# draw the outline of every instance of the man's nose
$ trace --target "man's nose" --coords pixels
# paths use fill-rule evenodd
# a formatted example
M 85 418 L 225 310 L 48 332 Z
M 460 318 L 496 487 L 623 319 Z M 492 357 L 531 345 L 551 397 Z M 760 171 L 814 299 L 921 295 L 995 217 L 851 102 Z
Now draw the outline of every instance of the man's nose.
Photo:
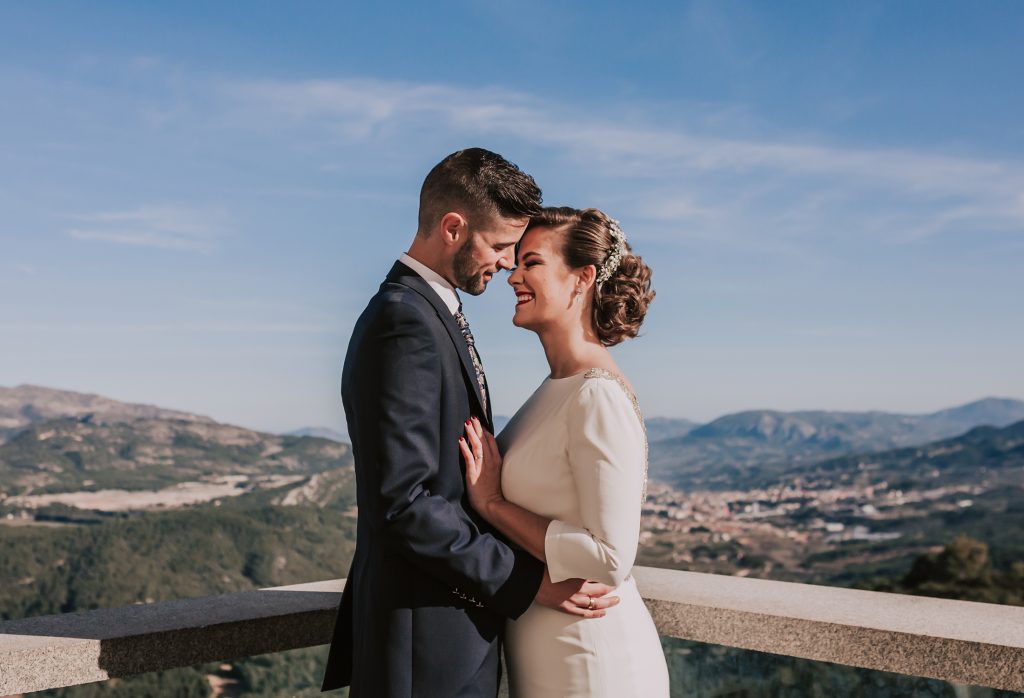
M 513 262 L 514 251 L 507 252 L 502 252 L 499 256 L 497 263 L 498 268 L 501 269 L 508 270 L 512 268 Z

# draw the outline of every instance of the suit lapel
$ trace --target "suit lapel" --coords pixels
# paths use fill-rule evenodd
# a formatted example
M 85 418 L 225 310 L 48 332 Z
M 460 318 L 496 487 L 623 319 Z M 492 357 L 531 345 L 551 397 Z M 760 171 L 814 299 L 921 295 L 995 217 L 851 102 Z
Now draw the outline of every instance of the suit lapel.
M 494 432 L 493 425 L 492 405 L 493 401 L 493 396 L 490 390 L 486 375 L 484 372 L 484 388 L 488 397 L 486 408 L 486 417 L 488 425 L 493 433 Z M 480 356 L 481 365 L 482 363 L 482 356 Z M 479 357 L 479 348 L 478 351 L 477 349 Z
M 449 335 L 459 356 L 467 382 L 471 387 L 479 410 L 484 413 L 483 402 L 471 357 L 465 340 L 454 317 L 447 306 L 438 295 L 420 275 L 401 262 L 396 262 L 386 278 L 386 282 L 397 283 L 406 286 L 420 294 L 432 305 Z M 488 423 L 487 426 L 493 428 L 489 404 L 485 416 Z

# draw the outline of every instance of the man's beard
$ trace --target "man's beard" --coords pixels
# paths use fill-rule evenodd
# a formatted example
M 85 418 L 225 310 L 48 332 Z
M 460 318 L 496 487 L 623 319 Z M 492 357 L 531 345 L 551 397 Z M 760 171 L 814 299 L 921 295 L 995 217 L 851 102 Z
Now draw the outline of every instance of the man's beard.
M 479 271 L 479 265 L 472 255 L 472 247 L 473 239 L 471 235 L 456 253 L 453 260 L 453 274 L 457 288 L 471 295 L 477 296 L 482 294 L 487 286 L 484 278 L 484 272 Z

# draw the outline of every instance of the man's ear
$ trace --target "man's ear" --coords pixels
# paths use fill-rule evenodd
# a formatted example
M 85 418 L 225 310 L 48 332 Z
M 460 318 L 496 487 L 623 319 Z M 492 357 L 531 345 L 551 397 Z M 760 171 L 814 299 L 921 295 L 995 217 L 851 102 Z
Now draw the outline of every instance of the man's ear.
M 440 222 L 440 226 L 441 236 L 444 243 L 449 246 L 458 245 L 468 235 L 468 223 L 465 217 L 458 213 L 454 212 L 449 212 L 444 215 Z

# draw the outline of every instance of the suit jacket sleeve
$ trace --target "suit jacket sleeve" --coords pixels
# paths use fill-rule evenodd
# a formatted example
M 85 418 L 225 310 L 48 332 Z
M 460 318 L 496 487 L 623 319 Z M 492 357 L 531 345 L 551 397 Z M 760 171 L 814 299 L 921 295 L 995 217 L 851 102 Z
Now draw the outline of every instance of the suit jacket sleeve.
M 427 485 L 439 472 L 441 412 L 444 395 L 439 348 L 427 322 L 437 322 L 410 303 L 392 302 L 387 304 L 386 321 L 371 349 L 377 353 L 373 361 L 381 370 L 363 372 L 356 379 L 365 415 L 376 415 L 376 421 L 358 424 L 364 441 L 371 441 L 378 456 L 377 514 L 383 541 L 427 573 L 508 617 L 517 618 L 532 602 L 543 575 L 543 565 L 523 550 L 515 550 L 491 534 L 480 530 L 459 502 L 453 502 L 429 490 Z M 456 447 L 457 435 L 452 435 L 452 447 Z M 446 466 L 458 468 L 457 461 Z

